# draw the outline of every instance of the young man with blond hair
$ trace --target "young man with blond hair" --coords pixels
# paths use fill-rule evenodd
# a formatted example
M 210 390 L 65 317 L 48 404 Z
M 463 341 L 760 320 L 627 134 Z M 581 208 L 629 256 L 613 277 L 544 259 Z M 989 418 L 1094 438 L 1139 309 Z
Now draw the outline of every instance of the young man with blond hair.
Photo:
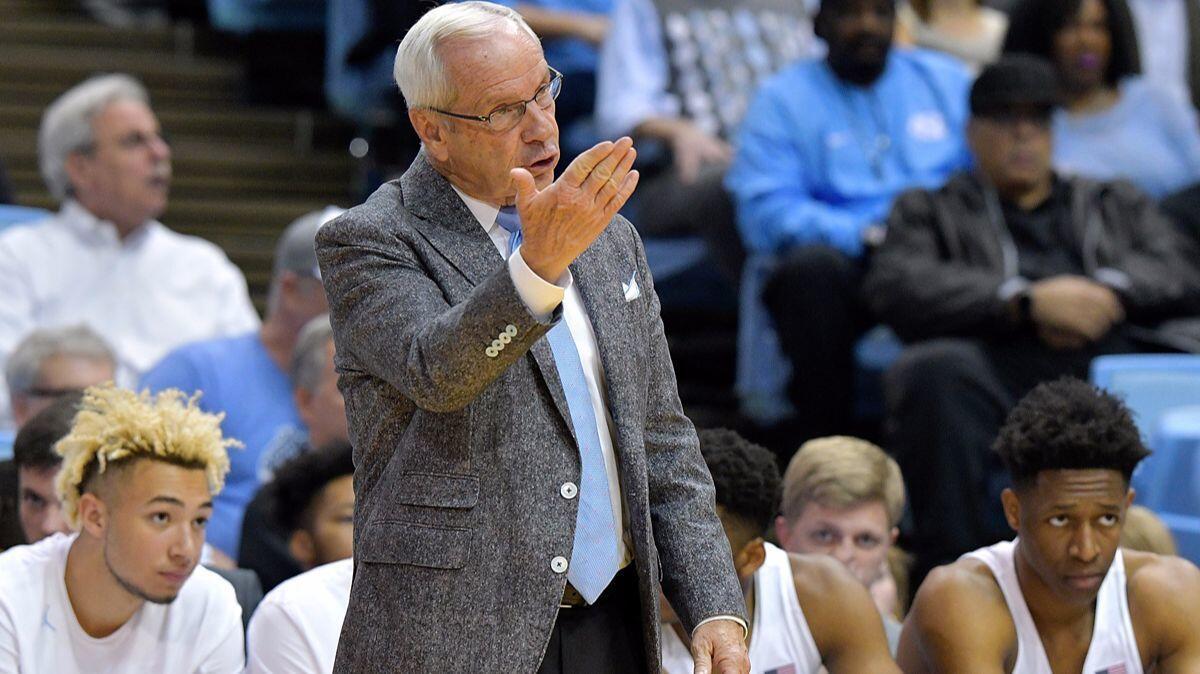
M 197 568 L 214 494 L 220 491 L 229 466 L 226 447 L 235 443 L 222 437 L 219 417 L 205 413 L 175 389 L 152 397 L 108 386 L 88 388 L 68 435 L 54 446 L 63 459 L 56 485 L 66 521 L 77 534 L 56 534 L 36 544 L 16 547 L 0 555 L 0 672 L 53 672 L 60 674 L 107 672 L 193 672 L 221 674 L 241 671 L 244 659 L 240 610 L 232 587 L 207 569 Z
M 887 604 L 880 595 L 894 597 L 894 591 L 879 592 L 893 581 L 888 566 L 888 555 L 898 535 L 898 524 L 905 508 L 905 489 L 898 465 L 875 444 L 845 435 L 813 439 L 801 446 L 788 465 L 784 478 L 781 514 L 776 520 L 776 534 L 782 547 L 790 552 L 829 555 L 841 561 L 875 595 L 877 604 Z M 888 608 L 881 611 L 890 646 L 894 653 L 901 626 Z

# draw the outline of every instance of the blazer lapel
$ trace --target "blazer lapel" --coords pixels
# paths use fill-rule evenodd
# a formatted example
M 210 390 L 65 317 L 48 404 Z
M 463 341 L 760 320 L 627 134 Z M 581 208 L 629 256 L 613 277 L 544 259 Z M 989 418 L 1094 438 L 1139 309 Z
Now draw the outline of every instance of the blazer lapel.
M 414 216 L 413 226 L 447 261 L 473 285 L 477 285 L 497 270 L 503 261 L 493 242 L 447 180 L 428 163 L 422 150 L 401 179 L 401 193 L 404 207 Z M 565 394 L 555 366 L 551 349 L 547 340 L 543 338 L 537 341 L 530 350 L 547 390 L 569 433 L 574 433 Z
M 422 150 L 401 179 L 401 192 L 404 206 L 414 217 L 413 226 L 446 260 L 475 286 L 494 273 L 502 259 L 491 240 L 449 182 L 428 163 Z

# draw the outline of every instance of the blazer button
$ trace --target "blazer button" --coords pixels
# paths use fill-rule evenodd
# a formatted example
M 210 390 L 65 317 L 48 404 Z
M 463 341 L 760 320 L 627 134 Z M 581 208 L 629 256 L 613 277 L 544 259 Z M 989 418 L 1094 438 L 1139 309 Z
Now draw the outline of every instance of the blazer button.
M 518 331 L 515 325 L 510 324 L 505 328 L 505 332 L 511 337 L 517 337 Z
M 550 564 L 553 571 L 560 574 L 565 573 L 568 568 L 568 562 L 566 558 L 562 556 L 557 556 L 552 559 Z
M 498 335 L 498 340 L 503 344 L 507 345 L 512 342 L 512 338 L 507 332 L 503 332 Z
M 492 346 L 488 346 L 485 350 L 486 355 L 491 358 L 495 358 L 498 354 L 498 350 Z
M 498 351 L 504 349 L 504 343 L 499 340 L 500 339 L 495 339 L 491 344 L 491 348 L 495 349 Z
M 576 497 L 578 493 L 578 488 L 576 484 L 572 482 L 566 482 L 561 485 L 560 490 L 560 495 L 565 499 L 572 499 Z

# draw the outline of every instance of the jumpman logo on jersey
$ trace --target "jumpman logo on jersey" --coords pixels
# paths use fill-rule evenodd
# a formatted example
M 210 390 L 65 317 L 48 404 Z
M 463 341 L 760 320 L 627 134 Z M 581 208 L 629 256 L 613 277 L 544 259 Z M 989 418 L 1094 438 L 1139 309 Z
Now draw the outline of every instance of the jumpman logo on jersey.
M 57 631 L 53 624 L 49 621 L 49 613 L 50 609 L 48 606 L 44 612 L 42 624 L 53 632 Z
M 1110 666 L 1096 672 L 1095 674 L 1127 674 L 1127 669 L 1124 663 Z

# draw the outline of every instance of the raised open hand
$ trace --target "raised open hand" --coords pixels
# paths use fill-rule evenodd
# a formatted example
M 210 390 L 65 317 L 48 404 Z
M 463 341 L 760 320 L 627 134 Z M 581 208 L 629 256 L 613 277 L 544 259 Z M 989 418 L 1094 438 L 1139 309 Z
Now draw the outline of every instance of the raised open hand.
M 625 203 L 636 187 L 640 174 L 631 168 L 637 155 L 630 137 L 623 137 L 616 142 L 606 141 L 599 143 L 575 159 L 558 179 L 544 189 L 538 190 L 532 175 L 524 168 L 512 169 L 511 176 L 517 190 L 516 205 L 522 222 L 523 240 L 521 255 L 531 270 L 551 283 L 557 281 L 568 267 L 602 232 L 612 218 Z

